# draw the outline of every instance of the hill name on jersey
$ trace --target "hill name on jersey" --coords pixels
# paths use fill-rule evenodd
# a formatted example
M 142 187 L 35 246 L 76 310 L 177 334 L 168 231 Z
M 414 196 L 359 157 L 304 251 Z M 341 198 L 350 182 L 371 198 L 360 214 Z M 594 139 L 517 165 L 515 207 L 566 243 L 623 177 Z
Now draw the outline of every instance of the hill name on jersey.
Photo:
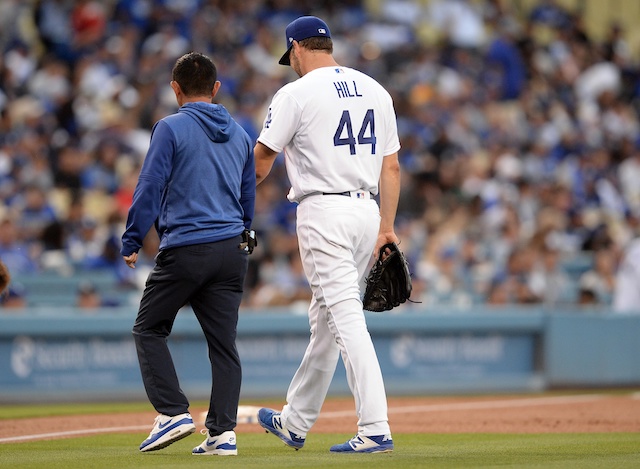
M 349 84 L 345 81 L 339 81 L 333 82 L 334 85 L 338 94 L 338 97 L 341 98 L 362 97 L 363 95 L 358 93 L 357 85 L 355 79 L 351 82 L 353 83 L 353 93 Z

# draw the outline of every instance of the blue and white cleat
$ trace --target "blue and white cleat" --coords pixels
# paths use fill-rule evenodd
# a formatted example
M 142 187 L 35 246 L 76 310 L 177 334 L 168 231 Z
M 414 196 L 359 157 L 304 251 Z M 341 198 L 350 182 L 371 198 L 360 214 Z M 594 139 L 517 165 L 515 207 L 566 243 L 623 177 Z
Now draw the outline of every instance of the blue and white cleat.
M 139 448 L 141 452 L 152 451 L 162 449 L 179 440 L 195 432 L 196 428 L 190 413 L 184 413 L 176 416 L 158 415 L 155 419 L 154 426 L 147 439 L 142 442 Z
M 207 429 L 203 429 L 200 433 L 208 435 L 204 442 L 192 450 L 192 455 L 213 455 L 226 456 L 237 455 L 236 436 L 235 431 L 228 431 L 216 436 L 210 436 L 210 435 Z
M 391 435 L 366 436 L 358 434 L 356 434 L 352 439 L 342 444 L 335 445 L 330 448 L 330 452 L 343 453 L 380 453 L 393 451 L 394 447 Z
M 258 412 L 258 422 L 267 432 L 275 435 L 281 439 L 286 445 L 298 450 L 304 446 L 305 438 L 299 436 L 287 429 L 282 421 L 281 413 L 271 409 L 265 408 L 261 408 Z

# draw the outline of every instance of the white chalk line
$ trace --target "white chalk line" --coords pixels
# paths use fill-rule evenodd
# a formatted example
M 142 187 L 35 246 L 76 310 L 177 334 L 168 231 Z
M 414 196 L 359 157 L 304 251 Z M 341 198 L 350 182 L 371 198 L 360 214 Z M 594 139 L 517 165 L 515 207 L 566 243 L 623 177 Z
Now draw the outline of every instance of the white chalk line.
M 388 414 L 425 413 L 432 412 L 506 408 L 517 407 L 524 407 L 534 405 L 557 405 L 581 403 L 596 401 L 604 398 L 607 396 L 594 394 L 596 395 L 580 395 L 516 399 L 499 400 L 472 402 L 437 404 L 416 406 L 394 407 L 388 409 Z M 136 432 L 148 430 L 150 425 L 138 426 L 109 427 L 46 433 L 0 438 L 0 443 L 7 443 L 52 438 L 116 432 Z M 319 418 L 327 419 L 354 415 L 354 410 L 349 411 L 335 411 L 322 413 Z
M 599 400 L 606 396 L 601 395 L 576 395 L 572 396 L 565 396 L 536 398 L 514 399 L 494 401 L 487 401 L 454 403 L 388 408 L 388 414 L 422 413 L 446 411 L 475 410 L 501 408 L 521 407 L 525 407 L 533 405 L 556 405 L 587 402 Z M 321 414 L 319 418 L 331 418 L 355 415 L 353 411 L 335 411 Z
M 0 443 L 16 442 L 49 438 L 57 438 L 69 436 L 73 436 L 104 433 L 117 432 L 134 432 L 148 430 L 151 425 L 146 425 L 144 426 L 112 427 L 103 428 L 87 429 L 47 433 L 28 435 L 13 437 L 0 438 Z

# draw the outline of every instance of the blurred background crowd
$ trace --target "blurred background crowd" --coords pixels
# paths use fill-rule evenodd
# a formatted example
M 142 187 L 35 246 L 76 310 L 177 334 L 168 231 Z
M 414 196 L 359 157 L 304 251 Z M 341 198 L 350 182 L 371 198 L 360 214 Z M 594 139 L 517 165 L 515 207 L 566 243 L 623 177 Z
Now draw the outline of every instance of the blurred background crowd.
M 464 0 L 322 0 L 1 0 L 0 5 L 0 257 L 15 278 L 2 304 L 22 299 L 22 305 L 50 302 L 55 293 L 42 285 L 61 285 L 61 279 L 77 279 L 72 304 L 93 293 L 92 305 L 136 304 L 157 249 L 157 234 L 150 232 L 136 270 L 127 269 L 119 254 L 121 234 L 154 122 L 178 109 L 168 81 L 176 58 L 194 49 L 214 58 L 222 85 L 218 99 L 255 140 L 259 133 L 270 100 L 277 89 L 297 76 L 276 62 L 284 49 L 284 29 L 289 21 L 307 13 L 320 16 L 331 26 L 337 60 L 375 77 L 394 97 L 401 142 L 402 190 L 396 227 L 414 276 L 414 301 L 405 308 L 426 309 L 435 305 L 471 306 L 480 304 L 611 305 L 624 249 L 640 232 L 640 53 L 624 21 L 607 21 L 597 36 L 584 23 L 585 8 L 606 7 L 607 2 Z M 245 307 L 283 306 L 305 310 L 310 296 L 299 260 L 295 229 L 295 206 L 285 199 L 289 187 L 281 156 L 271 174 L 258 188 L 255 222 L 260 244 L 251 257 L 245 297 Z M 103 279 L 110 279 L 109 291 L 99 295 Z M 634 0 L 621 3 L 633 9 Z

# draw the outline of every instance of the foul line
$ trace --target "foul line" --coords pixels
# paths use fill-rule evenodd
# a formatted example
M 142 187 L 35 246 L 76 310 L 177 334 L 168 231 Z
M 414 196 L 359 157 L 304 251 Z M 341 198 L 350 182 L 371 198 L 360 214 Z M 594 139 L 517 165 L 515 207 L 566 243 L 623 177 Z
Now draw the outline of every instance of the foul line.
M 576 395 L 574 396 L 566 396 L 535 398 L 515 399 L 495 401 L 466 402 L 460 403 L 436 404 L 430 405 L 389 408 L 387 413 L 392 414 L 419 413 L 484 409 L 506 408 L 515 407 L 525 407 L 533 405 L 557 405 L 595 401 L 606 397 L 602 395 Z M 335 411 L 321 414 L 319 418 L 331 418 L 349 416 L 354 415 L 354 411 Z
M 604 395 L 576 395 L 572 396 L 566 396 L 535 398 L 515 399 L 492 401 L 453 403 L 389 408 L 388 414 L 422 413 L 446 411 L 455 411 L 477 409 L 490 409 L 516 407 L 524 407 L 534 405 L 557 405 L 588 402 L 604 399 Z M 69 436 L 117 432 L 135 432 L 148 430 L 149 426 L 143 426 L 111 427 L 46 433 L 4 438 L 0 438 L 0 443 L 16 442 L 49 438 L 57 438 Z M 354 415 L 353 409 L 349 411 L 338 411 L 321 413 L 320 418 L 333 418 Z
M 29 435 L 14 437 L 0 438 L 0 443 L 14 442 L 52 438 L 71 436 L 116 432 L 142 431 L 150 429 L 148 424 L 144 426 L 113 427 L 101 428 L 87 429 L 48 433 Z

